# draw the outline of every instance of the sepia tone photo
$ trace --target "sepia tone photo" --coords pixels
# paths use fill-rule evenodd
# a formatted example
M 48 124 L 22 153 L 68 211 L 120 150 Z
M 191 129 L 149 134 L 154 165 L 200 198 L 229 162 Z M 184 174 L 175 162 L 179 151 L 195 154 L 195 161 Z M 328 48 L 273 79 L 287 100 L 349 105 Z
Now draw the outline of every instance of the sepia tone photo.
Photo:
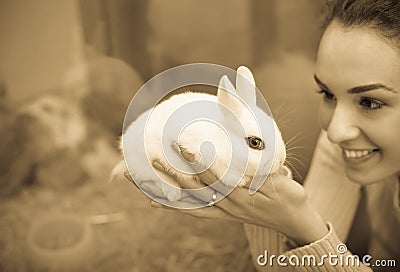
M 342 271 L 400 271 L 400 2 L 396 0 L 218 0 L 52 0 L 20 1 L 2 0 L 0 7 L 0 271 L 128 271 L 132 272 L 161 271 L 171 272 L 192 271 Z

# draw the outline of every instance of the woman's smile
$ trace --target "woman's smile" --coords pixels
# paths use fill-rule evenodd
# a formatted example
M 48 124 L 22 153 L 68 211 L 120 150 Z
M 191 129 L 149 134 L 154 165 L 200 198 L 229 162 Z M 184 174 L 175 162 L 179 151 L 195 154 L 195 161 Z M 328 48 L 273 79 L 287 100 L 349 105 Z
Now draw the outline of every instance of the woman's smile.
M 379 155 L 380 151 L 379 149 L 354 149 L 342 148 L 342 154 L 345 162 L 350 166 L 357 166 L 366 164 L 367 162 L 371 162 L 372 158 L 377 157 L 375 156 Z
M 344 158 L 350 162 L 362 162 L 370 158 L 378 152 L 379 152 L 379 149 L 342 149 Z

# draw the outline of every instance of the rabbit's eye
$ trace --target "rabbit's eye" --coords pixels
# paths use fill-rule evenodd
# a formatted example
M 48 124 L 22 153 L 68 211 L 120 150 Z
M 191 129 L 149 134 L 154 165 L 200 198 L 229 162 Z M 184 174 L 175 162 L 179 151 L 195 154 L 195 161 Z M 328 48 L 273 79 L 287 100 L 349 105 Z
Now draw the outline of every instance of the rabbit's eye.
M 256 136 L 248 136 L 250 137 L 246 137 L 247 144 L 248 144 L 250 148 L 260 150 L 264 149 L 264 142 L 263 140 Z

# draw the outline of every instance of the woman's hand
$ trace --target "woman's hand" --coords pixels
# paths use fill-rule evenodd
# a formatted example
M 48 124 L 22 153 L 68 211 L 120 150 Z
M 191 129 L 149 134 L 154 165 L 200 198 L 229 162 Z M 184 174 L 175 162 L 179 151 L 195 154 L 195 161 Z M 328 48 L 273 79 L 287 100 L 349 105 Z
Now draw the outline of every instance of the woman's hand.
M 327 227 L 318 213 L 310 203 L 303 187 L 295 181 L 280 174 L 273 174 L 267 178 L 262 187 L 253 195 L 249 195 L 248 188 L 237 187 L 227 196 L 212 206 L 196 209 L 183 209 L 177 211 L 198 217 L 207 218 L 214 218 L 231 220 L 272 228 L 282 233 L 296 241 L 299 245 L 306 244 L 317 240 L 323 237 L 328 231 Z M 191 182 L 176 179 L 180 186 L 187 189 L 196 189 L 204 186 L 213 184 L 218 179 L 209 169 L 198 175 L 203 184 L 196 179 Z M 154 161 L 153 166 L 158 170 L 165 173 L 167 168 L 162 161 Z M 210 193 L 196 196 L 206 202 L 210 201 L 212 193 L 214 189 L 210 189 Z M 190 154 L 180 152 L 182 156 L 189 161 L 195 157 Z M 153 201 L 151 206 L 156 207 L 170 208 Z M 195 166 L 196 162 L 192 162 L 192 166 Z

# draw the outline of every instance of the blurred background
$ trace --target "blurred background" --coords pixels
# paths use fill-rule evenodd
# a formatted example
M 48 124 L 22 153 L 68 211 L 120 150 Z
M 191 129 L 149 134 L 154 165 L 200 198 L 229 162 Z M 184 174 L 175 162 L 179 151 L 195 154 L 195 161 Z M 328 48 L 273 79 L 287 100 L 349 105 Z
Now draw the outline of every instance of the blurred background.
M 302 182 L 306 175 L 319 129 L 317 113 L 319 97 L 315 93 L 313 79 L 314 59 L 321 31 L 323 0 L 266 0 L 262 1 L 202 0 L 57 0 L 16 1 L 2 0 L 0 4 L 0 265 L 0 271 L 189 271 L 255 271 L 241 224 L 216 220 L 197 219 L 174 212 L 150 208 L 148 199 L 126 181 L 108 182 L 111 169 L 121 159 L 117 147 L 125 111 L 131 99 L 143 83 L 163 70 L 182 64 L 197 62 L 215 63 L 235 69 L 241 65 L 247 65 L 254 73 L 257 85 L 269 104 L 287 145 L 289 157 L 288 162 L 297 181 Z

